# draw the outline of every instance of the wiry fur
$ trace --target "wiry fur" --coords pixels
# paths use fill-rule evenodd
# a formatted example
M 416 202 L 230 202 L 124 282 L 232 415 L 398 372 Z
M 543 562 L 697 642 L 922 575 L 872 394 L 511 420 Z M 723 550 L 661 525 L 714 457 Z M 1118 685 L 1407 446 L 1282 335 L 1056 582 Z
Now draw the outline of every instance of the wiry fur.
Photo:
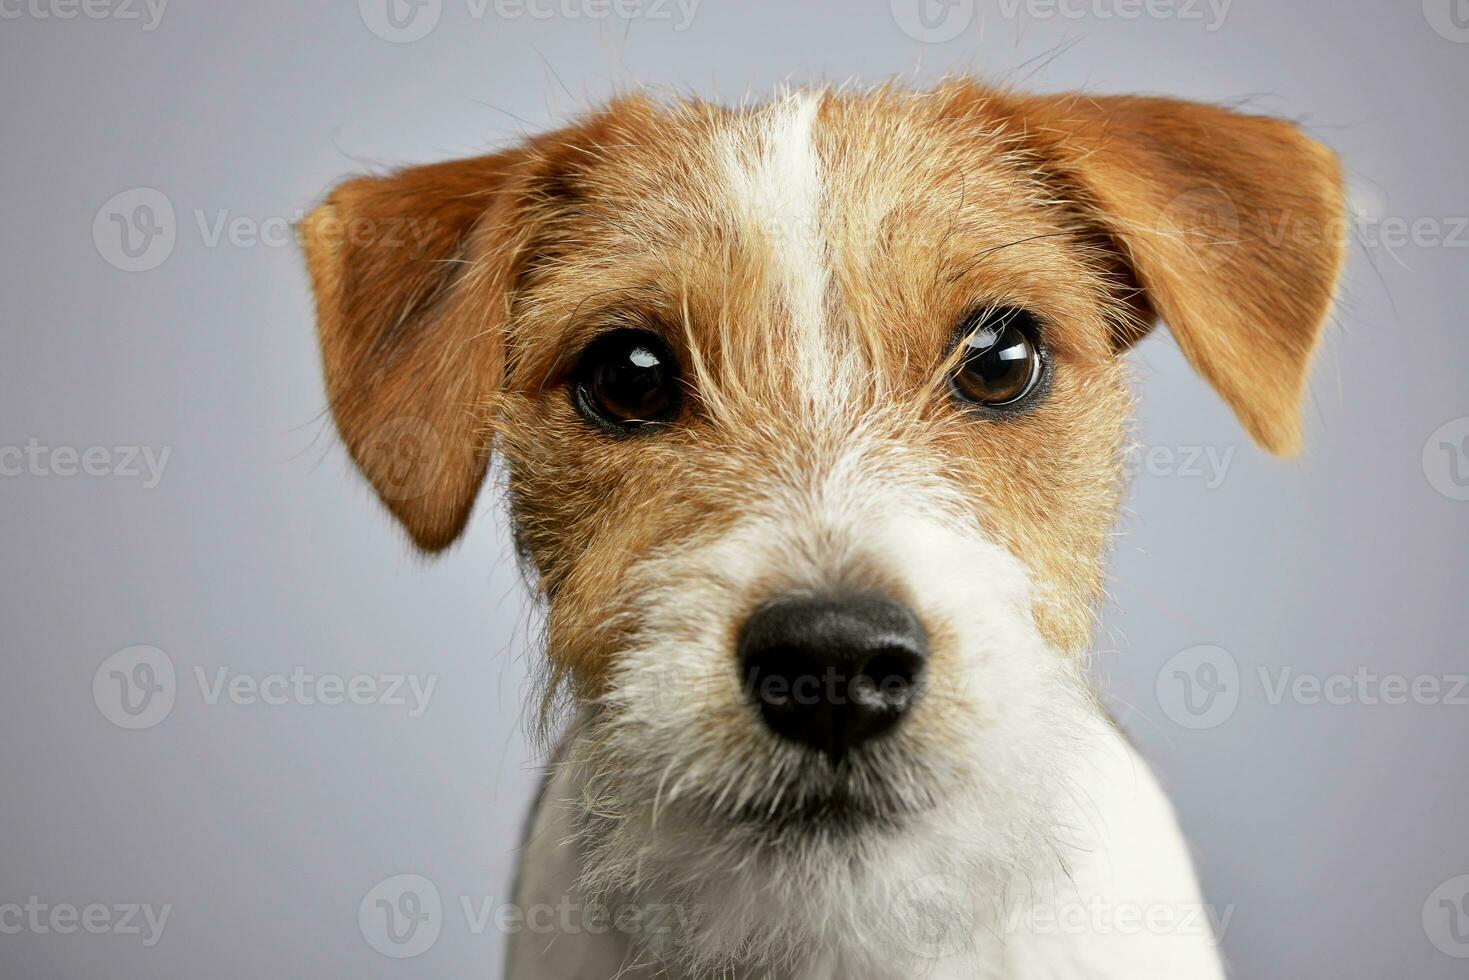
M 493 443 L 505 464 L 516 538 L 546 608 L 548 688 L 575 708 L 555 778 L 535 822 L 519 901 L 669 902 L 684 913 L 675 930 L 631 938 L 515 937 L 511 976 L 843 977 L 1218 977 L 1208 937 L 1045 936 L 1011 922 L 1014 909 L 1068 895 L 1197 904 L 1187 855 L 1156 785 L 1102 719 L 1081 677 L 1116 501 L 1127 398 L 1118 355 L 1162 314 L 1188 356 L 1265 447 L 1288 452 L 1299 440 L 1297 404 L 1339 267 L 1340 184 L 1331 155 L 1285 124 L 1162 99 L 1027 98 L 955 80 L 929 92 L 793 92 L 747 110 L 626 98 L 576 124 L 497 155 L 345 183 L 305 224 L 331 407 L 352 455 L 421 548 L 441 549 L 462 529 Z M 742 691 L 732 649 L 741 622 L 771 596 L 849 588 L 885 593 L 915 610 L 932 642 L 920 698 L 902 727 L 837 767 L 766 732 Z M 681 414 L 658 431 L 618 439 L 585 423 L 566 394 L 568 373 L 588 340 L 619 325 L 659 332 L 683 367 Z M 959 409 L 945 388 L 955 331 L 968 315 L 991 306 L 1024 307 L 1040 321 L 1049 360 L 1045 398 L 1005 419 Z M 1201 234 L 1186 205 L 1198 188 L 1228 204 L 1228 235 Z M 390 243 L 383 222 L 406 215 L 432 221 L 409 247 Z M 913 928 L 957 915 L 957 942 L 914 942 Z M 366 231 L 343 243 L 326 230 L 356 220 Z
M 662 944 L 658 956 L 697 976 L 753 965 L 783 975 L 811 956 L 873 957 L 895 970 L 908 944 L 893 913 L 902 887 L 926 874 L 955 874 L 997 905 L 972 911 L 999 919 L 1011 884 L 1062 866 L 1064 828 L 1054 824 L 1074 775 L 1054 762 L 1076 758 L 1075 734 L 1091 709 L 1074 662 L 1051 655 L 1029 615 L 1025 573 L 1016 560 L 983 539 L 956 509 L 920 515 L 925 490 L 901 485 L 902 461 L 876 457 L 834 466 L 826 484 L 782 503 L 710 543 L 634 567 L 627 583 L 647 609 L 602 698 L 590 708 L 569 764 L 585 772 L 580 824 L 585 892 L 611 903 L 654 894 L 691 913 L 695 928 Z M 725 657 L 727 624 L 740 622 L 754 596 L 830 589 L 833 583 L 859 588 L 886 587 L 898 581 L 921 617 L 937 629 L 934 680 L 912 725 L 841 770 L 763 730 Z M 990 601 L 974 602 L 973 580 L 982 577 Z M 942 505 L 945 490 L 936 486 L 927 494 Z M 841 795 L 843 811 L 830 812 L 830 800 Z

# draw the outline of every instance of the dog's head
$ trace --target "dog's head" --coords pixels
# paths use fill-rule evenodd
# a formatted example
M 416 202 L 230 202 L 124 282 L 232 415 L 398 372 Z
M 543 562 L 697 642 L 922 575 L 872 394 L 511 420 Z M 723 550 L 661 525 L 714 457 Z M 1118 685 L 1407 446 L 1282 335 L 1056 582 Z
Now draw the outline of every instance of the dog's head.
M 517 541 L 546 606 L 550 671 L 585 710 L 573 760 L 586 765 L 589 885 L 676 890 L 715 876 L 750 876 L 760 888 L 701 891 L 701 903 L 760 893 L 758 904 L 727 908 L 700 947 L 710 957 L 777 944 L 817 893 L 832 921 L 855 878 L 894 859 L 993 874 L 1047 843 L 1048 816 L 1090 705 L 1080 675 L 1117 498 L 1128 401 L 1119 357 L 1159 319 L 1260 444 L 1287 453 L 1299 442 L 1298 404 L 1341 261 L 1339 173 L 1331 154 L 1280 121 L 1154 98 L 1022 97 L 957 81 L 925 93 L 795 93 L 745 111 L 632 98 L 508 152 L 345 182 L 304 224 L 331 407 L 348 450 L 421 549 L 441 550 L 461 532 L 494 450 L 505 468 Z

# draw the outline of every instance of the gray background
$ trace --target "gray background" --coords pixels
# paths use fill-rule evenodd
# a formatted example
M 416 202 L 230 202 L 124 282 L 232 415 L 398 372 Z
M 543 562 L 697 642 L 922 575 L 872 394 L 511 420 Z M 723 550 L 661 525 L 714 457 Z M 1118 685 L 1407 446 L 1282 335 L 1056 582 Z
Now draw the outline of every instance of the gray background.
M 960 70 L 1049 90 L 1145 91 L 1237 103 L 1299 119 L 1347 160 L 1360 219 L 1345 296 L 1313 380 L 1305 456 L 1294 464 L 1264 457 L 1159 332 L 1137 350 L 1140 460 L 1114 559 L 1097 672 L 1176 800 L 1212 904 L 1232 914 L 1223 945 L 1237 977 L 1446 978 L 1469 974 L 1468 915 L 1458 942 L 1437 900 L 1462 896 L 1469 867 L 1469 705 L 1373 703 L 1371 686 L 1336 704 L 1270 698 L 1259 668 L 1323 678 L 1359 670 L 1434 678 L 1469 673 L 1469 510 L 1443 442 L 1469 434 L 1469 332 L 1466 328 L 1469 31 L 1456 28 L 1449 0 L 1233 1 L 1221 25 L 1202 6 L 1129 18 L 1129 1 L 1085 0 L 1070 18 L 1044 3 L 956 0 L 962 33 L 944 42 L 908 36 L 886 0 L 802 3 L 701 0 L 692 20 L 595 19 L 596 0 L 565 0 L 582 17 L 474 16 L 471 0 L 444 0 L 435 29 L 411 44 L 377 37 L 355 3 L 170 3 L 155 29 L 121 15 L 64 19 L 66 0 L 5 0 L 0 27 L 0 311 L 0 446 L 171 448 L 159 485 L 126 474 L 1 476 L 0 902 L 171 904 L 161 942 L 124 934 L 0 933 L 0 977 L 499 976 L 500 933 L 474 931 L 459 901 L 504 903 L 537 758 L 523 733 L 533 630 L 498 508 L 485 499 L 462 546 L 436 563 L 419 562 L 354 473 L 325 420 L 308 292 L 297 250 L 278 233 L 339 176 L 371 165 L 430 161 L 505 144 L 619 90 L 644 85 L 734 100 L 767 94 L 779 81 L 917 79 Z M 434 674 L 439 685 L 421 718 L 393 705 L 209 703 L 194 674 Z M 438 942 L 414 960 L 378 954 L 358 926 L 358 903 L 380 880 L 409 871 L 431 879 L 445 904 Z M 140 643 L 164 650 L 177 671 L 177 701 L 157 726 L 134 731 L 113 724 L 91 682 L 107 657 Z M 122 271 L 108 200 L 139 186 L 162 192 L 175 211 L 173 247 L 151 271 Z M 1174 685 L 1203 655 L 1240 675 L 1199 729 Z M 275 242 L 212 236 L 221 217 L 260 224 Z M 1194 451 L 1234 452 L 1221 481 L 1184 464 Z M 1417 241 L 1394 242 L 1394 229 L 1417 220 Z

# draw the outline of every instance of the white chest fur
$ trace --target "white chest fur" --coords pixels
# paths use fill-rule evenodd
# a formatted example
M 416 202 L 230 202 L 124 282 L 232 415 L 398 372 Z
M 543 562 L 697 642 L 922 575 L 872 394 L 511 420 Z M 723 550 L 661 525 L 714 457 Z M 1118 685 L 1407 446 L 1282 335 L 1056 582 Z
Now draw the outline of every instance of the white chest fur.
M 1091 735 L 1097 748 L 1078 773 L 1073 809 L 1062 821 L 1073 830 L 1066 854 L 1057 854 L 1053 880 L 1026 880 L 1023 900 L 1009 903 L 1006 915 L 964 918 L 963 911 L 943 907 L 963 886 L 943 879 L 919 881 L 904 893 L 904 905 L 894 913 L 913 941 L 896 944 L 889 957 L 867 950 L 851 955 L 841 947 L 794 952 L 798 966 L 777 974 L 750 968 L 727 976 L 729 980 L 971 980 L 982 978 L 1020 980 L 1219 980 L 1224 976 L 1214 932 L 1227 919 L 1202 904 L 1186 848 L 1169 805 L 1148 768 L 1119 734 L 1099 718 Z M 573 839 L 580 780 L 572 767 L 560 769 L 545 789 L 526 843 L 516 901 L 520 909 L 560 909 L 558 914 L 535 917 L 543 926 L 512 934 L 506 975 L 511 980 L 653 980 L 705 980 L 658 961 L 657 943 L 676 939 L 681 920 L 676 909 L 660 906 L 656 896 L 640 896 L 635 917 L 614 921 L 615 914 L 589 914 L 578 889 L 582 853 Z M 965 922 L 964 935 L 955 935 L 950 922 Z

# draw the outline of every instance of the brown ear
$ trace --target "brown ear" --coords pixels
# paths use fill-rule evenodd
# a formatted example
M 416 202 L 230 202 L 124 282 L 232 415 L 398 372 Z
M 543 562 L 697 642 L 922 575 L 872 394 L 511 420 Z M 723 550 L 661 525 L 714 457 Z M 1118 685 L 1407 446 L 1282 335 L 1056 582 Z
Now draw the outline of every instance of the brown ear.
M 303 221 L 304 248 L 316 298 L 318 335 L 330 408 L 348 451 L 388 508 L 398 517 L 420 549 L 438 551 L 453 541 L 465 525 L 486 470 L 492 437 L 488 408 L 500 383 L 505 358 L 501 330 L 514 274 L 516 246 L 513 202 L 523 177 L 525 150 L 408 169 L 385 177 L 353 179 L 341 185 Z
M 1286 122 L 1193 103 L 1154 98 L 1070 96 L 1001 100 L 1024 132 L 1024 140 L 1055 168 L 1091 221 L 1114 243 L 1143 293 L 1143 312 L 1150 323 L 1154 311 L 1166 323 L 1189 362 L 1216 389 L 1258 443 L 1275 453 L 1294 453 L 1300 444 L 1300 407 L 1309 365 L 1332 301 L 1344 253 L 1345 225 L 1342 180 L 1334 154 Z

